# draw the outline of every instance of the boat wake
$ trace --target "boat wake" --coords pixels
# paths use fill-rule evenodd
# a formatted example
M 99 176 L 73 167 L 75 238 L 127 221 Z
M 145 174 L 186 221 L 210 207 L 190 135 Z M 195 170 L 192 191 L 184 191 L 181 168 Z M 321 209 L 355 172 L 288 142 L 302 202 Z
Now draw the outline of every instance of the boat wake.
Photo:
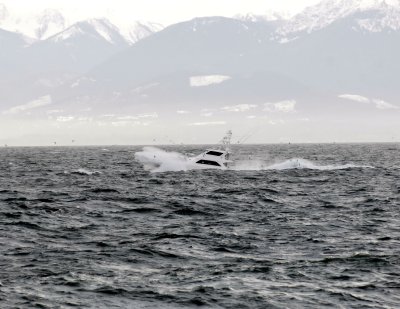
M 320 165 L 308 160 L 300 158 L 294 158 L 278 162 L 274 162 L 254 159 L 246 160 L 236 160 L 229 168 L 229 170 L 240 171 L 251 171 L 274 170 L 308 169 L 313 170 L 329 171 L 330 170 L 340 170 L 356 168 L 374 168 L 371 166 L 362 166 L 353 164 L 333 165 Z M 195 169 L 186 156 L 177 152 L 168 152 L 155 147 L 144 147 L 142 151 L 135 153 L 135 159 L 143 165 L 146 170 L 154 172 L 185 171 Z
M 336 165 L 320 165 L 316 164 L 311 161 L 305 159 L 299 158 L 293 158 L 281 162 L 275 163 L 269 163 L 264 161 L 258 160 L 250 160 L 244 161 L 238 160 L 232 168 L 234 170 L 280 170 L 301 169 L 322 170 L 320 171 L 331 170 L 338 170 L 354 168 L 373 168 L 370 166 L 360 166 L 352 164 Z
M 187 157 L 182 154 L 175 152 L 168 152 L 155 147 L 144 147 L 142 152 L 135 152 L 135 159 L 143 165 L 145 169 L 154 172 L 180 171 L 185 171 L 189 169 L 189 163 Z

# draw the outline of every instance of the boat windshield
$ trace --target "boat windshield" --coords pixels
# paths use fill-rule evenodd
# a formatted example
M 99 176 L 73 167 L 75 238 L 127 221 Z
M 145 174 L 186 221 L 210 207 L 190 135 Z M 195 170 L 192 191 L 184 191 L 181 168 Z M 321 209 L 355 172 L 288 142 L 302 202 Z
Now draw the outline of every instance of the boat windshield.
M 221 166 L 218 162 L 207 160 L 200 160 L 195 163 L 200 164 L 209 165 L 216 166 Z
M 215 151 L 209 151 L 205 154 L 215 156 L 220 156 L 224 153 L 221 152 Z

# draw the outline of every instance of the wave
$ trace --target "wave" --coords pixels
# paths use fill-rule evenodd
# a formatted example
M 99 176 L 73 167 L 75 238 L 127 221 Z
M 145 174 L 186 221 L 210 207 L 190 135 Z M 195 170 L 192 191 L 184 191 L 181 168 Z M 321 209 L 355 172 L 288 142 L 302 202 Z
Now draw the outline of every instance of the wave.
M 189 170 L 189 163 L 187 157 L 182 154 L 175 152 L 168 152 L 155 147 L 144 147 L 142 152 L 135 152 L 135 159 L 143 165 L 146 170 L 153 172 L 181 171 Z
M 245 160 L 236 160 L 229 168 L 229 170 L 240 171 L 252 171 L 275 170 L 305 169 L 326 171 L 333 170 L 340 170 L 356 168 L 374 168 L 371 166 L 363 166 L 347 163 L 349 164 L 335 165 L 320 165 L 308 160 L 301 158 L 294 158 L 274 163 L 255 159 Z M 186 171 L 191 169 L 195 169 L 189 161 L 187 156 L 177 152 L 168 152 L 155 147 L 144 147 L 142 152 L 135 152 L 135 159 L 143 165 L 146 170 L 153 172 Z
M 338 170 L 354 168 L 374 168 L 371 166 L 361 166 L 353 164 L 333 165 L 320 165 L 308 160 L 301 158 L 293 158 L 280 162 L 271 164 L 260 160 L 255 160 L 237 161 L 235 165 L 232 169 L 237 170 L 282 170 L 301 169 L 322 170 L 320 171 L 333 170 Z

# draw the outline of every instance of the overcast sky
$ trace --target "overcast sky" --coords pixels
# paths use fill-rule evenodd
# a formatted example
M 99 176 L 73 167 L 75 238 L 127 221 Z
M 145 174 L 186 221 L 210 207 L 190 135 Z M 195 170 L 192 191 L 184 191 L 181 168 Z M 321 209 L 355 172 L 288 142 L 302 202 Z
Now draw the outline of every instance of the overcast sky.
M 208 0 L 98 0 L 94 1 L 74 0 L 0 0 L 0 2 L 6 5 L 10 11 L 17 12 L 23 17 L 29 14 L 37 14 L 47 8 L 52 8 L 60 10 L 71 19 L 83 19 L 89 17 L 110 16 L 124 20 L 129 19 L 159 22 L 165 25 L 195 17 L 217 15 L 230 17 L 239 14 L 253 13 L 258 14 L 265 14 L 272 11 L 284 11 L 293 14 L 298 12 L 305 7 L 319 2 L 319 0 Z

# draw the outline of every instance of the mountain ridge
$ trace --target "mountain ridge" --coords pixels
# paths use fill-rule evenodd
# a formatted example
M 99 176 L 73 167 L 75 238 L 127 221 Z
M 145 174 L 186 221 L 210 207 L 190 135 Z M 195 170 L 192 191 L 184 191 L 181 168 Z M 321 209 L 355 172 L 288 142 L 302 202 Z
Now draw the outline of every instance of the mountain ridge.
M 81 20 L 70 20 L 66 17 L 58 10 L 49 8 L 37 14 L 22 19 L 10 12 L 5 5 L 0 3 L 0 28 L 13 32 L 19 33 L 34 40 L 45 40 L 52 36 L 62 32 L 75 25 L 80 23 L 98 19 L 106 19 L 117 28 L 120 33 L 129 44 L 133 44 L 139 40 L 163 28 L 164 27 L 160 24 L 148 21 L 135 21 L 122 23 L 118 21 L 114 21 L 106 17 L 94 17 Z
M 301 12 L 293 17 L 285 24 L 277 30 L 277 34 L 280 38 L 290 36 L 292 39 L 300 33 L 309 33 L 320 30 L 327 27 L 333 23 L 349 16 L 367 12 L 379 12 L 382 17 L 376 24 L 376 27 L 367 27 L 367 22 L 364 18 L 364 23 L 361 22 L 360 27 L 364 25 L 364 29 L 375 32 L 380 31 L 387 27 L 392 28 L 392 30 L 400 30 L 400 1 L 396 0 L 392 0 L 390 4 L 384 0 L 324 0 L 317 4 L 306 8 Z

